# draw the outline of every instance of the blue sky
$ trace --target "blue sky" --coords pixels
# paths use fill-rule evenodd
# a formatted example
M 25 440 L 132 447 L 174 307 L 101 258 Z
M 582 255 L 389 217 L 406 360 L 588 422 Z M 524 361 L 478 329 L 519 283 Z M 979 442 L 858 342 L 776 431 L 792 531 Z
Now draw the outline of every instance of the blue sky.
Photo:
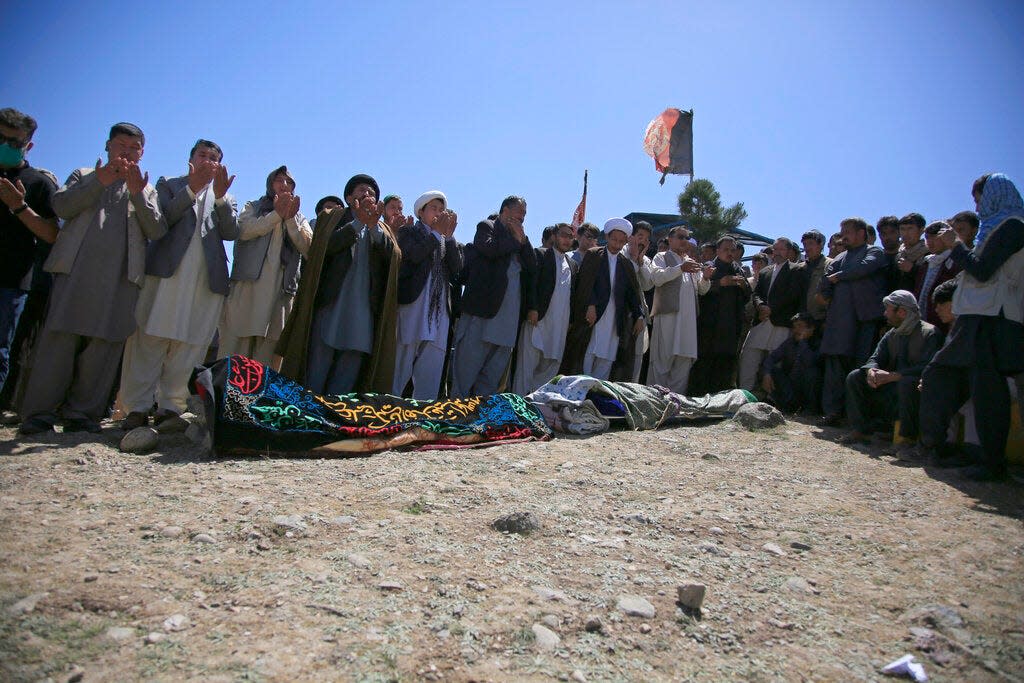
M 339 193 L 352 173 L 369 172 L 386 192 L 402 194 L 408 211 L 420 192 L 440 188 L 461 217 L 456 237 L 471 241 L 475 224 L 511 193 L 528 200 L 527 230 L 535 243 L 544 225 L 569 220 L 580 196 L 584 168 L 591 172 L 587 219 L 597 223 L 632 211 L 673 212 L 687 177 L 670 175 L 663 187 L 641 144 L 646 124 L 668 106 L 695 109 L 695 171 L 715 183 L 727 204 L 743 200 L 750 216 L 741 227 L 767 235 L 797 237 L 810 226 L 832 233 L 844 216 L 922 213 L 931 221 L 971 207 L 970 185 L 982 172 L 1001 171 L 1024 181 L 1024 40 L 1024 2 L 869 2 L 427 3 L 8 3 L 4 16 L 10 57 L 0 88 L 0 106 L 18 107 L 40 121 L 30 162 L 51 169 L 62 180 L 76 167 L 95 164 L 111 124 L 122 119 L 139 124 L 148 135 L 143 167 L 155 178 L 185 173 L 188 150 L 199 136 L 221 143 L 239 204 L 262 195 L 267 172 L 284 162 L 293 171 L 307 216 L 320 196 Z

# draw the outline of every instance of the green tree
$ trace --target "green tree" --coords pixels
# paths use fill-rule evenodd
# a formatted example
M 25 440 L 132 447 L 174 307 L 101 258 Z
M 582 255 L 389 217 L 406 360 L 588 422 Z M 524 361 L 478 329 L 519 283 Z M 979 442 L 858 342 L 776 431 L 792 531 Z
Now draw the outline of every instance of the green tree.
M 686 220 L 694 237 L 700 242 L 713 241 L 723 234 L 739 226 L 747 216 L 743 203 L 739 202 L 727 208 L 723 208 L 720 194 L 709 179 L 697 178 L 690 182 L 678 197 L 679 211 L 682 218 Z

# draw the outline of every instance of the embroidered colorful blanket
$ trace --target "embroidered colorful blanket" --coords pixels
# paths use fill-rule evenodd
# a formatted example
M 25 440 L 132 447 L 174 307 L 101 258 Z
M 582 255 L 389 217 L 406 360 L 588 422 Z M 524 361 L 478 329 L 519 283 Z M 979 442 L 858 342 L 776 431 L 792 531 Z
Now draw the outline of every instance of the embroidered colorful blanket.
M 356 455 L 391 449 L 456 448 L 514 441 L 551 439 L 552 433 L 539 412 L 520 395 L 507 394 L 435 401 L 420 401 L 381 394 L 317 395 L 255 360 L 236 355 L 195 370 L 189 387 L 203 399 L 214 451 L 219 455 L 266 453 L 316 457 L 328 455 Z

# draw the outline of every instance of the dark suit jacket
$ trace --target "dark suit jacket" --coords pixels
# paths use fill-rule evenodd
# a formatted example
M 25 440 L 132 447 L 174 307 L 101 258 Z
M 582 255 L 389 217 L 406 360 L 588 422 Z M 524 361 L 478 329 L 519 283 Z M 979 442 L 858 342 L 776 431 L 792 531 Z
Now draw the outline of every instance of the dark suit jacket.
M 583 362 L 593 329 L 586 320 L 586 310 L 591 305 L 595 305 L 597 321 L 603 316 L 611 297 L 615 296 L 616 312 L 616 328 L 619 338 L 619 352 L 610 376 L 611 380 L 629 380 L 632 373 L 634 341 L 632 330 L 633 321 L 642 316 L 639 289 L 636 273 L 627 257 L 620 252 L 616 256 L 616 278 L 613 292 L 610 280 L 607 247 L 601 247 L 588 250 L 580 268 L 572 299 L 570 322 L 561 370 L 562 374 L 582 374 Z
M 462 312 L 484 318 L 493 318 L 500 309 L 508 284 L 507 271 L 513 255 L 518 255 L 521 267 L 520 280 L 522 306 L 527 310 L 536 308 L 534 280 L 536 272 L 536 256 L 528 238 L 520 245 L 513 237 L 510 230 L 499 221 L 484 220 L 479 223 L 473 243 L 466 246 L 462 281 L 465 285 L 461 306 Z
M 432 266 L 435 251 L 441 245 L 432 230 L 418 220 L 414 225 L 402 227 L 398 232 L 397 240 L 402 256 L 398 279 L 398 305 L 412 304 L 422 293 Z M 461 245 L 451 237 L 445 240 L 444 266 L 450 284 L 457 281 L 460 276 L 463 265 L 463 254 Z
M 535 278 L 536 294 L 534 298 L 538 315 L 538 320 L 542 320 L 546 315 L 554 290 L 556 279 L 556 250 L 552 248 L 539 248 L 535 250 L 538 267 L 537 277 Z M 574 287 L 578 276 L 579 264 L 567 255 L 560 256 L 567 261 L 572 275 L 572 287 Z
M 949 333 L 949 326 L 941 322 L 936 313 L 933 295 L 936 288 L 943 283 L 957 276 L 961 271 L 961 267 L 954 262 L 948 255 L 944 260 L 927 295 L 926 305 L 922 311 L 922 320 L 934 325 L 945 335 Z M 914 288 L 911 290 L 915 297 L 920 298 L 921 292 L 928 269 L 927 261 L 915 271 L 917 276 Z
M 165 217 L 169 228 L 165 236 L 148 244 L 146 255 L 146 274 L 163 278 L 173 277 L 178 268 L 196 229 L 195 201 L 189 192 L 187 175 L 174 178 L 160 178 L 156 187 L 161 210 Z M 215 201 L 202 242 L 211 292 L 225 295 L 229 294 L 227 259 L 223 241 L 234 241 L 239 233 L 236 202 L 230 194 L 225 194 L 222 200 Z
M 767 305 L 771 308 L 770 321 L 772 325 L 790 327 L 792 316 L 799 312 L 805 299 L 807 283 L 804 270 L 797 264 L 788 261 L 781 265 L 781 270 L 776 274 L 773 285 L 770 276 L 759 277 L 754 293 L 754 306 Z

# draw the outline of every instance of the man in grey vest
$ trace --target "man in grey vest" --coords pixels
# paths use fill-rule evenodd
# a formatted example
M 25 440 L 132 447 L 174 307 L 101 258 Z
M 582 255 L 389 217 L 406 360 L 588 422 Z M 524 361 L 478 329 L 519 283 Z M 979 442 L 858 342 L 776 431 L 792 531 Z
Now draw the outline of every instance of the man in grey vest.
M 146 241 L 159 239 L 168 231 L 156 192 L 139 166 L 146 142 L 142 130 L 131 123 L 117 123 L 111 128 L 106 147 L 109 162 L 75 170 L 51 201 L 56 215 L 65 221 L 44 267 L 55 276 L 45 324 L 35 350 L 36 358 L 22 405 L 22 435 L 52 431 L 59 411 L 63 419 L 65 432 L 78 431 L 99 432 L 126 339 L 136 327 L 134 312 L 144 278 Z
M 292 307 L 300 275 L 300 260 L 308 253 L 312 238 L 312 229 L 300 210 L 300 197 L 295 194 L 296 182 L 283 164 L 268 175 L 265 194 L 258 200 L 248 202 L 238 219 L 239 235 L 234 245 L 231 278 L 231 289 L 220 325 L 219 357 L 240 354 L 271 365 L 275 346 Z
M 168 233 L 160 239 L 151 241 L 146 251 L 146 276 L 136 309 L 138 328 L 125 344 L 120 397 L 121 405 L 128 415 L 122 426 L 129 429 L 147 424 L 147 413 L 155 401 L 157 405 L 156 424 L 172 420 L 164 429 L 185 429 L 180 414 L 185 411 L 188 394 L 187 384 L 193 368 L 202 361 L 216 329 L 224 303 L 229 292 L 227 262 L 223 241 L 236 239 L 239 232 L 235 199 L 226 193 L 234 179 L 222 163 L 223 154 L 219 146 L 209 140 L 198 140 L 190 152 L 187 175 L 159 179 L 157 187 L 161 210 L 167 219 Z

